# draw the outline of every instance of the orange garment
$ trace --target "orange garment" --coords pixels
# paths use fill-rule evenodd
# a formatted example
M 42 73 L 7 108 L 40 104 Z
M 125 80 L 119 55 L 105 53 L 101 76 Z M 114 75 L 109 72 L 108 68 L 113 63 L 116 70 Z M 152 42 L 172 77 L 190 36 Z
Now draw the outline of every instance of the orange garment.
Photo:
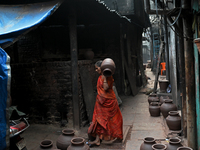
M 109 140 L 111 140 L 117 137 L 119 139 L 123 139 L 122 128 L 123 123 L 122 116 L 115 94 L 112 88 L 114 80 L 113 81 L 113 77 L 107 77 L 107 82 L 109 86 L 109 88 L 106 92 L 103 87 L 103 81 L 102 76 L 103 75 L 99 76 L 97 84 L 97 90 L 98 94 L 96 98 L 96 101 L 94 109 L 92 122 L 89 128 L 88 129 L 88 133 L 95 137 L 96 137 L 97 133 L 99 135 L 100 139 Z

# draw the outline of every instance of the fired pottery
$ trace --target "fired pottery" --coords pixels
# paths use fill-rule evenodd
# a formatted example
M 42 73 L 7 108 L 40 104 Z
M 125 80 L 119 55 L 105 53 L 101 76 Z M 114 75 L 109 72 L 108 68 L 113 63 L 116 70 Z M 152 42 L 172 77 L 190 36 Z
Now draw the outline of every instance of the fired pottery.
M 170 130 L 181 130 L 181 118 L 178 112 L 179 111 L 170 111 L 169 114 L 166 119 L 166 122 Z
M 160 91 L 161 93 L 165 93 L 169 84 L 169 81 L 167 80 L 159 80 Z
M 151 102 L 149 106 L 149 112 L 151 116 L 155 117 L 160 116 L 160 107 L 158 102 Z
M 88 145 L 85 144 L 85 139 L 81 137 L 76 137 L 72 139 L 71 142 L 70 146 L 66 149 L 68 150 L 89 150 L 90 149 Z
M 172 111 L 177 111 L 177 108 L 175 104 L 173 104 L 173 100 L 171 99 L 165 99 L 164 103 L 162 104 L 160 108 L 161 110 L 161 112 L 164 118 L 166 118 L 167 117 L 169 112 Z
M 200 54 L 200 38 L 196 38 L 195 40 L 194 38 L 194 41 L 196 45 L 199 52 Z
M 75 131 L 70 129 L 65 129 L 61 131 L 63 132 L 62 133 L 58 138 L 56 142 L 57 149 L 58 148 L 62 150 L 66 150 L 71 143 L 71 140 L 74 136 Z
M 94 51 L 93 53 L 92 49 L 86 49 L 88 50 L 84 53 L 84 57 L 89 60 L 92 60 L 94 57 Z
M 150 94 L 148 97 L 148 103 L 150 104 L 152 102 L 159 102 L 159 97 L 157 97 L 157 94 Z
M 108 77 L 114 74 L 116 66 L 115 65 L 114 61 L 112 59 L 108 58 L 104 59 L 101 65 L 101 70 L 104 76 Z
M 160 96 L 160 100 L 161 106 L 163 104 L 165 99 L 169 99 L 169 97 L 167 96 Z
M 181 139 L 174 137 L 175 138 L 171 138 L 170 137 L 169 142 L 167 145 L 167 149 L 165 150 L 177 150 L 177 148 L 182 147 L 181 140 Z
M 153 150 L 166 150 L 167 146 L 164 144 L 156 144 L 152 145 Z
M 188 147 L 180 147 L 176 150 L 194 150 L 192 148 Z
M 53 141 L 48 139 L 44 139 L 46 140 L 41 141 L 40 146 L 38 149 L 39 150 L 53 150 L 54 149 L 53 146 Z
M 152 147 L 152 145 L 156 144 L 155 139 L 156 138 L 151 137 L 147 137 L 142 140 L 145 141 L 141 144 L 140 149 L 141 150 L 153 150 Z

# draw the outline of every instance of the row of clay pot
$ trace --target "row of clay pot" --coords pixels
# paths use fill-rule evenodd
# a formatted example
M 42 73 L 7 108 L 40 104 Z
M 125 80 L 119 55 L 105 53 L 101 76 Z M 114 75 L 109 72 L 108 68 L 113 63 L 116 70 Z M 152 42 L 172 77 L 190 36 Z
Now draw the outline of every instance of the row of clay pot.
M 45 140 L 40 143 L 40 148 L 39 146 L 38 150 L 88 150 L 90 149 L 88 145 L 85 144 L 85 139 L 81 137 L 75 137 L 75 131 L 73 130 L 65 129 L 61 131 L 63 132 L 62 133 L 58 138 L 56 142 L 56 145 L 57 149 L 54 149 L 53 146 L 53 142 L 50 140 Z
M 152 137 L 147 137 L 142 140 L 145 141 L 141 144 L 140 149 L 141 150 L 192 150 L 192 148 L 187 147 L 183 147 L 182 143 L 181 145 L 181 140 L 178 138 L 171 138 L 169 139 L 169 143 L 167 144 L 156 144 L 156 139 Z
M 181 130 L 181 118 L 177 110 L 177 108 L 175 104 L 173 104 L 173 100 L 171 98 L 170 100 L 168 96 L 165 97 L 161 96 L 160 99 L 158 98 L 156 94 L 152 94 L 148 97 L 149 107 L 149 111 L 151 116 L 155 117 L 160 116 L 160 111 L 165 119 L 166 117 L 166 122 L 170 130 Z M 164 99 L 167 98 L 169 99 Z

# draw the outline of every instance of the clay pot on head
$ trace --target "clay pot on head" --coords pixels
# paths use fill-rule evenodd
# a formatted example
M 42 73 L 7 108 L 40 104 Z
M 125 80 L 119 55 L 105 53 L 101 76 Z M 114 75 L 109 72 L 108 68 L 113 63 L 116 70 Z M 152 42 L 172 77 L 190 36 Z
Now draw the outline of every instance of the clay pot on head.
M 167 149 L 165 150 L 177 150 L 177 148 L 182 147 L 181 140 L 182 139 L 177 138 L 173 137 L 175 138 L 170 138 L 169 140 L 169 144 L 167 144 Z
M 150 94 L 148 97 L 148 103 L 150 104 L 152 102 L 159 102 L 159 97 L 157 97 L 157 94 L 153 93 L 155 94 Z
M 89 150 L 90 149 L 88 145 L 85 144 L 85 140 L 81 137 L 76 137 L 72 139 L 71 142 L 71 143 L 67 149 L 68 150 Z
M 114 74 L 116 68 L 115 64 L 113 60 L 109 58 L 105 58 L 107 59 L 104 59 L 101 65 L 101 72 L 102 72 L 104 76 L 108 77 Z
M 149 111 L 151 116 L 155 117 L 160 116 L 160 106 L 158 102 L 151 102 L 149 106 Z
M 161 106 L 163 104 L 165 99 L 169 99 L 169 97 L 167 96 L 160 96 L 160 100 Z
M 177 111 L 177 108 L 175 104 L 173 104 L 173 100 L 171 99 L 165 99 L 164 103 L 162 104 L 160 108 L 161 110 L 161 112 L 164 118 L 166 118 L 167 117 L 169 112 L 172 111 Z
M 62 150 L 66 150 L 71 143 L 71 140 L 74 136 L 75 131 L 70 129 L 65 129 L 61 131 L 63 132 L 62 133 L 58 138 L 56 142 L 57 149 L 58 148 Z
M 188 147 L 180 147 L 176 150 L 194 150 L 192 148 Z
M 46 140 L 41 141 L 40 146 L 38 149 L 39 150 L 52 150 L 53 148 L 53 141 L 48 139 L 44 139 Z
M 156 143 L 155 140 L 155 138 L 151 137 L 147 137 L 142 140 L 145 141 L 141 144 L 140 149 L 141 150 L 152 150 L 152 145 Z
M 170 130 L 181 130 L 181 118 L 178 112 L 179 111 L 170 111 L 169 114 L 166 119 L 166 122 Z
M 166 150 L 167 146 L 163 144 L 156 144 L 152 145 L 153 150 Z

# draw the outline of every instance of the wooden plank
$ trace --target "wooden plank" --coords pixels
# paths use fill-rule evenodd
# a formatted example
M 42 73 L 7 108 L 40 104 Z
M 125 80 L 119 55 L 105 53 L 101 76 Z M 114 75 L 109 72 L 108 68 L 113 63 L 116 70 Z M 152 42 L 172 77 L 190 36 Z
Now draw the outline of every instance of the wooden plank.
M 86 107 L 87 115 L 90 122 L 92 121 L 93 114 L 95 102 L 96 101 L 93 90 L 93 87 L 90 74 L 87 68 L 88 67 L 82 66 L 80 68 L 80 74 L 82 86 L 83 92 L 84 100 Z
M 136 80 L 136 76 L 134 75 L 134 71 L 132 67 L 128 67 L 128 65 L 126 61 L 124 61 L 126 73 L 130 84 L 131 90 L 133 95 L 136 95 L 137 93 Z
M 75 129 L 79 129 L 80 127 L 80 118 L 79 101 L 79 95 L 78 74 L 78 63 L 77 40 L 77 36 L 76 19 L 76 11 L 72 5 L 71 8 L 68 10 L 70 11 L 69 18 L 69 27 L 70 41 L 71 59 L 71 67 L 72 73 L 71 71 L 72 81 L 72 91 L 73 109 L 73 125 Z
M 161 42 L 160 47 L 158 59 L 157 63 L 157 67 L 155 76 L 154 89 L 154 93 L 155 93 L 157 89 L 158 79 L 159 73 L 160 63 L 161 55 L 163 51 L 163 48 L 164 42 Z

